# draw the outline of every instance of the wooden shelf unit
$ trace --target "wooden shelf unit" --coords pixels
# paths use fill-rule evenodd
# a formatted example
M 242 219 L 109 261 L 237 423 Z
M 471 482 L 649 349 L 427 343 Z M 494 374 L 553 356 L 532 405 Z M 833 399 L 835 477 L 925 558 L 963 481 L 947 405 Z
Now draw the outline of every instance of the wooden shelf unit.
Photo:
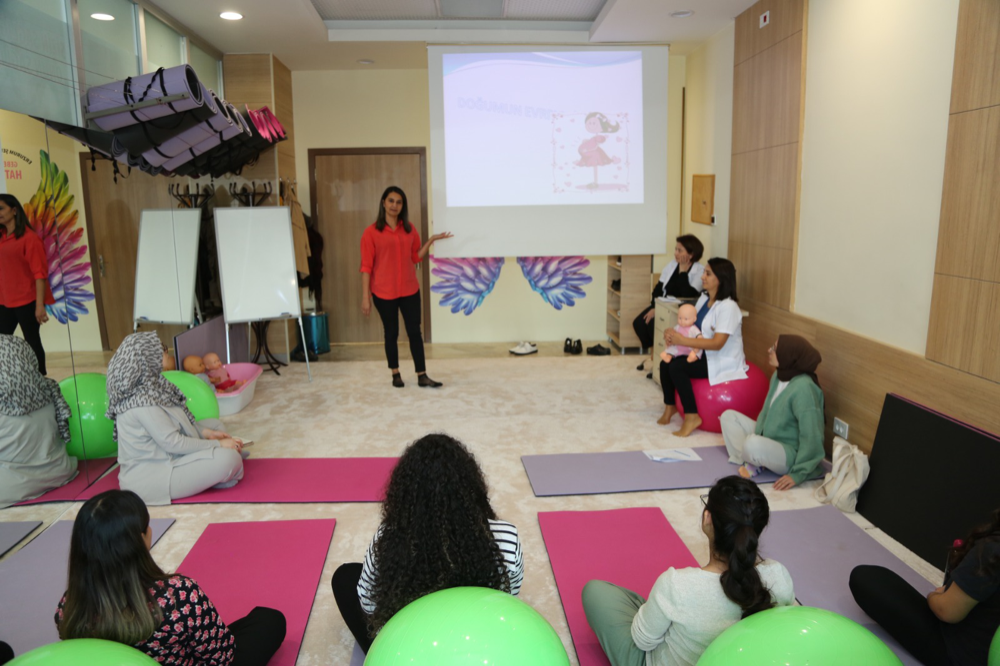
M 641 348 L 641 344 L 632 326 L 632 320 L 649 305 L 651 292 L 649 284 L 652 261 L 652 255 L 613 255 L 608 257 L 607 334 L 610 342 L 619 348 L 622 354 L 628 348 Z M 613 289 L 611 283 L 616 280 L 621 280 L 619 289 Z

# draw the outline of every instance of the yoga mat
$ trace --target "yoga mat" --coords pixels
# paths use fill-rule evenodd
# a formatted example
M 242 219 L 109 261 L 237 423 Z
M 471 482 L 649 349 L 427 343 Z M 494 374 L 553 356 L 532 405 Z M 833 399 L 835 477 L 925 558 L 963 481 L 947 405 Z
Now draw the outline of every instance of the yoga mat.
M 936 587 L 884 547 L 835 507 L 822 506 L 814 508 L 771 512 L 769 524 L 761 538 L 761 553 L 782 563 L 790 571 L 797 600 L 803 605 L 827 609 L 849 618 L 868 628 L 887 644 L 905 664 L 920 664 L 864 612 L 854 600 L 849 587 L 851 569 L 860 564 L 880 565 L 894 571 L 921 593 L 926 594 Z
M 215 503 L 320 503 L 343 502 L 376 502 L 382 500 L 384 488 L 398 458 L 290 458 L 256 459 L 252 458 L 244 461 L 245 476 L 235 487 L 223 490 L 210 490 L 184 499 L 174 500 L 172 504 Z M 86 499 L 106 490 L 118 488 L 118 475 L 116 470 L 85 491 L 78 499 Z
M 294 666 L 319 584 L 336 523 L 335 519 L 223 523 L 209 524 L 177 571 L 195 580 L 213 603 L 225 622 L 230 623 L 246 615 L 257 605 L 278 609 L 286 616 L 287 630 L 285 641 L 269 662 L 269 666 Z
M 117 463 L 116 458 L 104 458 L 78 462 L 79 472 L 72 481 L 58 488 L 51 490 L 36 498 L 20 502 L 14 506 L 19 506 L 50 502 L 67 502 L 76 501 L 79 495 L 84 491 L 113 465 Z
M 585 583 L 593 579 L 605 580 L 634 591 L 646 598 L 658 576 L 671 567 L 678 568 L 699 565 L 659 508 L 629 508 L 604 511 L 574 511 L 540 512 L 537 516 L 575 647 L 580 666 L 605 666 L 609 663 L 587 621 L 582 607 L 581 594 Z
M 104 85 L 91 87 L 86 94 L 88 112 L 95 112 L 119 107 L 127 104 L 180 93 L 188 93 L 189 98 L 166 104 L 155 105 L 132 111 L 126 111 L 94 119 L 95 124 L 103 130 L 108 131 L 199 108 L 203 105 L 202 87 L 193 69 L 188 65 L 180 65 L 138 76 L 131 77 Z
M 737 473 L 738 466 L 729 463 L 725 446 L 694 448 L 702 461 L 662 463 L 649 460 L 642 451 L 560 454 L 522 456 L 522 462 L 536 496 L 579 495 L 711 487 L 717 479 Z M 758 483 L 772 483 L 780 476 L 766 470 L 753 479 Z M 823 474 L 828 467 L 824 460 Z
M 67 585 L 67 571 L 73 520 L 55 522 L 29 543 L 0 564 L 0 598 L 3 602 L 3 639 L 10 644 L 17 656 L 33 649 L 59 640 L 54 620 L 54 614 Z M 151 519 L 154 545 L 173 523 L 175 519 Z
M 0 523 L 0 556 L 2 556 L 19 543 L 41 524 L 41 521 L 24 521 L 20 522 L 6 522 Z

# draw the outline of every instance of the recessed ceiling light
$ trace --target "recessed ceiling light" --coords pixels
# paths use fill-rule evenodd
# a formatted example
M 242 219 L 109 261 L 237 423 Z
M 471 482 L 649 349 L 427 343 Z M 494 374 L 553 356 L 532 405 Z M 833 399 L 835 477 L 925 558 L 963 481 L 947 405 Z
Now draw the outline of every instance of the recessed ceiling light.
M 236 21 L 234 20 L 239 20 L 243 18 L 242 14 L 236 12 L 232 12 L 226 11 L 228 12 L 223 12 L 219 15 L 222 19 Z
M 115 20 L 114 16 L 104 13 L 95 13 L 91 14 L 91 18 L 102 21 L 111 21 Z
M 375 64 L 375 61 L 370 59 L 360 59 L 356 61 L 358 64 L 367 65 L 371 65 Z
M 695 11 L 689 10 L 683 10 L 679 11 L 672 12 L 668 15 L 673 18 L 687 18 L 693 15 Z

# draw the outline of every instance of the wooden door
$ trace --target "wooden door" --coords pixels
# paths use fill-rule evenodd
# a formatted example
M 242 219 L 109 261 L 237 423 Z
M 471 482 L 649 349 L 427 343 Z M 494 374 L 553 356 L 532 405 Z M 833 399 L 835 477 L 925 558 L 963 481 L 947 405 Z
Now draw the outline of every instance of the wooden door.
M 90 154 L 80 153 L 81 171 L 83 178 L 85 208 L 96 300 L 103 346 L 105 350 L 114 350 L 133 329 L 135 278 L 140 216 L 142 210 L 173 208 L 176 204 L 168 194 L 168 183 L 175 182 L 161 176 L 151 176 L 135 169 L 126 177 L 119 174 L 116 185 L 113 175 L 113 163 L 106 159 L 98 159 L 95 163 L 96 170 L 92 170 Z M 171 348 L 173 336 L 184 331 L 186 327 L 177 325 L 144 324 L 139 330 L 155 330 L 166 345 Z
M 425 148 L 373 148 L 369 149 L 309 149 L 311 188 L 311 204 L 318 230 L 324 237 L 322 293 L 324 310 L 329 313 L 329 334 L 332 343 L 383 341 L 383 330 L 377 313 L 374 309 L 367 319 L 361 312 L 360 242 L 363 231 L 376 220 L 382 192 L 390 185 L 396 185 L 406 193 L 410 221 L 419 231 L 423 243 L 428 239 Z M 418 271 L 418 280 L 421 286 L 423 331 L 425 340 L 430 342 L 429 297 L 424 286 L 429 284 L 428 261 L 424 261 Z M 405 329 L 400 322 L 400 338 L 405 340 Z

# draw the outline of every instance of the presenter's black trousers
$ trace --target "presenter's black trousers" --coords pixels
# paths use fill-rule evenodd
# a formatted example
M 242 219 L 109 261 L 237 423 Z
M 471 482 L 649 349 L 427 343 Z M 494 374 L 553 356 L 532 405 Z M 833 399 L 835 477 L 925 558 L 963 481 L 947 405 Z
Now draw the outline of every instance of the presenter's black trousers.
M 372 294 L 372 300 L 383 323 L 385 351 L 389 368 L 394 370 L 399 368 L 398 348 L 399 320 L 400 313 L 402 314 L 416 373 L 425 373 L 425 360 L 423 343 L 421 331 L 421 300 L 419 289 L 415 294 L 397 299 L 382 299 Z
M 35 315 L 36 302 L 32 301 L 27 304 L 13 308 L 0 305 L 0 334 L 12 335 L 20 324 L 22 334 L 25 340 L 34 351 L 38 360 L 39 371 L 43 375 L 47 374 L 44 349 L 42 345 L 40 334 L 40 326 Z
M 333 593 L 337 604 L 345 623 L 352 633 L 366 655 L 374 639 L 368 635 L 368 617 L 361 607 L 358 592 L 358 586 L 362 572 L 363 565 L 359 563 L 343 563 L 335 572 L 331 581 Z
M 698 413 L 698 411 L 691 380 L 695 378 L 708 378 L 707 356 L 703 354 L 696 362 L 688 362 L 686 355 L 679 355 L 674 357 L 669 365 L 661 360 L 659 366 L 660 380 L 665 405 L 675 405 L 675 390 L 680 397 L 685 415 Z

